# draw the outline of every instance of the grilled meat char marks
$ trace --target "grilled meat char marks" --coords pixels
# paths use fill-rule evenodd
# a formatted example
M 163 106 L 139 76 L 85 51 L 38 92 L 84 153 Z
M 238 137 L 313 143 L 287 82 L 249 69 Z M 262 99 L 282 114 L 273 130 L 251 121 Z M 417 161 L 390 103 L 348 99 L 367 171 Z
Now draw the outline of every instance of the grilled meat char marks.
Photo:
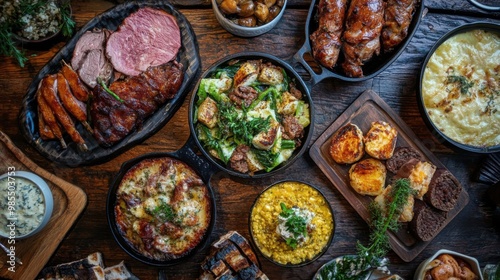
M 109 88 L 121 98 L 123 102 L 116 99 L 108 93 L 100 86 L 96 86 L 92 92 L 93 96 L 90 109 L 94 130 L 94 135 L 101 145 L 109 146 L 121 140 L 133 130 L 141 127 L 143 120 L 152 114 L 166 101 L 174 97 L 179 90 L 183 80 L 183 65 L 175 61 L 172 61 L 162 65 L 148 68 L 145 72 L 137 76 L 131 77 L 118 81 L 112 83 Z

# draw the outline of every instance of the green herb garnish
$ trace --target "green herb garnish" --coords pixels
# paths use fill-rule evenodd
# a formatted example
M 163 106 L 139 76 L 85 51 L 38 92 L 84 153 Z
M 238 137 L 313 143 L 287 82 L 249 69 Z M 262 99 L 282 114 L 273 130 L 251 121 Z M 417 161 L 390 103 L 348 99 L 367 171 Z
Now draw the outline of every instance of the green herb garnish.
M 449 75 L 447 78 L 446 83 L 449 84 L 457 84 L 460 89 L 461 94 L 467 94 L 469 93 L 469 89 L 473 87 L 474 86 L 474 82 L 472 81 L 468 81 L 468 79 L 466 77 L 458 75 Z
M 392 197 L 391 202 L 387 201 L 387 212 L 384 216 L 381 210 L 375 202 L 372 202 L 369 207 L 370 211 L 372 231 L 370 235 L 370 246 L 365 247 L 358 240 L 357 247 L 357 255 L 353 256 L 346 256 L 341 262 L 334 262 L 324 267 L 316 279 L 321 280 L 331 279 L 352 280 L 359 279 L 361 275 L 366 274 L 367 270 L 381 266 L 385 264 L 384 256 L 386 255 L 390 247 L 387 230 L 397 231 L 399 227 L 398 219 L 407 201 L 409 196 L 413 195 L 414 191 L 411 187 L 408 179 L 398 179 L 391 191 L 390 197 Z
M 297 214 L 293 209 L 289 208 L 282 202 L 280 204 L 282 211 L 280 214 L 280 216 L 286 219 L 285 224 L 286 230 L 292 233 L 293 237 L 286 238 L 286 244 L 296 250 L 298 243 L 298 239 L 302 236 L 307 236 L 307 223 L 305 218 Z
M 161 204 L 155 207 L 151 212 L 152 215 L 157 219 L 162 222 L 172 222 L 175 218 L 175 214 L 173 209 L 170 205 L 163 201 L 161 201 Z
M 114 98 L 122 103 L 125 101 L 122 99 L 115 93 L 109 89 L 104 81 L 99 77 L 97 77 L 97 82 L 102 86 L 105 91 L 114 97 Z
M 11 15 L 5 15 L 2 22 L 0 22 L 0 54 L 14 58 L 21 67 L 24 67 L 28 59 L 23 51 L 19 49 L 13 37 L 16 32 L 21 29 L 23 25 L 22 18 L 28 15 L 34 15 L 43 7 L 47 5 L 51 1 L 43 0 L 34 1 L 32 0 L 20 0 L 15 6 Z M 60 5 L 60 14 L 61 18 L 60 27 L 63 36 L 68 37 L 72 36 L 76 25 L 74 21 L 71 17 L 70 5 L 70 1 L 63 1 L 62 5 Z M 57 0 L 55 3 L 59 3 Z

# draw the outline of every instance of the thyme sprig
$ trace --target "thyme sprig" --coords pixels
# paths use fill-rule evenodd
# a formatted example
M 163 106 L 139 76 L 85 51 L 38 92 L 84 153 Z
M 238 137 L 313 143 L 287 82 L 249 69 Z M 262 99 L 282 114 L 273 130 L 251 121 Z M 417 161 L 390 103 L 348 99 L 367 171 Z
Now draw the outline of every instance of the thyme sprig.
M 414 192 L 408 179 L 398 179 L 395 183 L 390 193 L 391 201 L 386 201 L 387 205 L 387 211 L 385 215 L 379 206 L 374 201 L 369 206 L 372 230 L 370 236 L 370 244 L 367 248 L 358 241 L 357 246 L 357 255 L 353 256 L 347 256 L 342 260 L 338 262 L 334 262 L 324 267 L 316 279 L 319 280 L 333 279 L 344 280 L 353 280 L 358 279 L 361 275 L 366 273 L 369 269 L 379 267 L 385 265 L 385 256 L 390 248 L 389 239 L 387 233 L 388 230 L 397 231 L 400 225 L 398 219 L 408 199 Z

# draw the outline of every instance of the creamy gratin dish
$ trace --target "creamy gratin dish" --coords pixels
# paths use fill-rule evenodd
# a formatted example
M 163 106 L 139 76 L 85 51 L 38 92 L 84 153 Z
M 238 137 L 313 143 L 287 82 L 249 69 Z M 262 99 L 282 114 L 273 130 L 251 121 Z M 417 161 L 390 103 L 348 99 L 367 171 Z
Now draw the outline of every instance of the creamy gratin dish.
M 455 35 L 439 46 L 431 57 L 426 66 L 422 82 L 422 97 L 425 109 L 431 120 L 438 129 L 447 136 L 457 142 L 467 145 L 478 147 L 488 147 L 500 145 L 500 33 L 476 29 Z
M 211 218 L 211 207 L 209 190 L 200 177 L 186 164 L 173 158 L 163 157 L 164 158 L 145 159 L 134 166 L 124 175 L 116 193 L 115 215 L 118 228 L 123 237 L 128 241 L 133 248 L 146 257 L 160 261 L 177 259 L 191 252 L 202 240 L 209 226 Z

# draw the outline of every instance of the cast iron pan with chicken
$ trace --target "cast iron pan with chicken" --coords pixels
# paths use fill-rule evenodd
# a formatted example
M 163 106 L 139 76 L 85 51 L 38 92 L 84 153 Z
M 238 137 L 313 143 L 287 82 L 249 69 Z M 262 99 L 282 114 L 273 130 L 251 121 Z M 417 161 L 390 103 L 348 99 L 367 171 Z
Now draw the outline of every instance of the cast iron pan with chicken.
M 305 33 L 305 41 L 302 47 L 293 57 L 293 63 L 302 65 L 312 77 L 308 83 L 314 85 L 327 78 L 334 78 L 350 82 L 358 82 L 373 78 L 389 66 L 405 49 L 418 27 L 423 11 L 423 0 L 392 0 L 387 2 L 380 0 L 316 0 L 311 3 L 306 22 Z M 398 35 L 390 34 L 391 40 L 383 39 L 378 42 L 375 38 L 379 36 L 383 37 L 383 29 L 386 21 L 385 17 L 392 15 L 397 24 L 392 24 L 387 19 L 387 25 L 392 27 L 394 32 L 406 25 L 407 35 L 400 40 Z M 407 16 L 399 15 L 409 8 L 403 7 L 388 9 L 389 3 L 403 6 L 408 5 L 413 1 L 411 21 Z M 310 64 L 306 59 L 306 54 L 312 55 L 316 50 L 319 54 L 315 60 L 317 67 Z M 397 44 L 391 41 L 395 39 Z M 316 73 L 314 69 L 320 69 Z M 380 45 L 380 49 L 375 45 Z

